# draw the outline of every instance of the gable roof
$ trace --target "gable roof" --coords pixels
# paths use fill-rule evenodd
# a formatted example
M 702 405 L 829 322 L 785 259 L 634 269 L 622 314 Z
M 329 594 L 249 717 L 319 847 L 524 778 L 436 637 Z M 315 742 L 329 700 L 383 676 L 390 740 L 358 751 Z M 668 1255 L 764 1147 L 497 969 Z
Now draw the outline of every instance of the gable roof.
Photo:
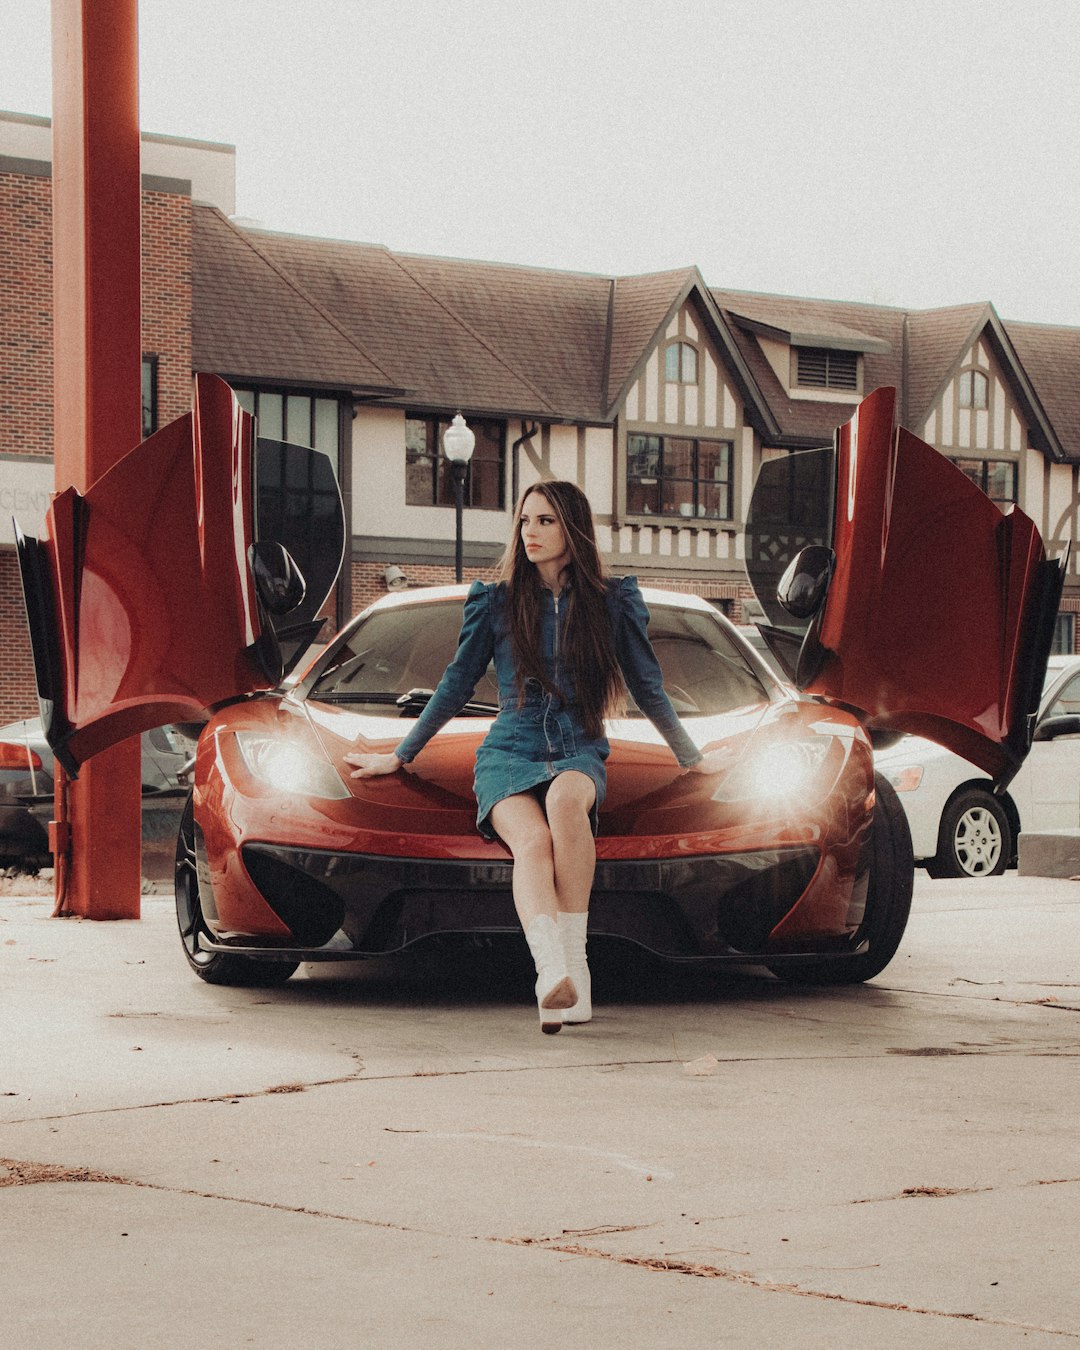
M 974 343 L 985 335 L 999 356 L 1028 422 L 1032 444 L 1058 461 L 1067 458 L 1067 453 L 1008 331 L 999 318 L 992 304 L 985 304 L 911 313 L 908 322 L 908 338 L 911 350 L 903 420 L 917 427 L 939 401 L 946 385 L 953 379 Z
M 696 267 L 671 272 L 616 279 L 612 289 L 611 339 L 607 391 L 607 413 L 612 419 L 625 400 L 631 384 L 638 378 L 652 351 L 662 339 L 673 317 L 689 299 L 693 302 L 702 323 L 718 346 L 740 390 L 751 420 L 763 434 L 774 436 L 779 432 L 768 405 Z
M 901 419 L 912 429 L 920 427 L 938 401 L 945 386 L 951 379 L 957 366 L 981 332 L 989 318 L 989 305 L 982 303 L 911 312 L 907 316 L 908 360 Z

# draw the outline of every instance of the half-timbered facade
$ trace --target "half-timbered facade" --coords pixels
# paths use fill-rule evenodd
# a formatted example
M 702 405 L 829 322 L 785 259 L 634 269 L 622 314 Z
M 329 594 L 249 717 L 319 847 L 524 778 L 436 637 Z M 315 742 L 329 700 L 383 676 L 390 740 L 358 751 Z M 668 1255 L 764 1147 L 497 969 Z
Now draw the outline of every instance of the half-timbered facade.
M 478 437 L 466 489 L 464 547 L 467 576 L 487 575 L 506 541 L 514 502 L 525 488 L 549 478 L 570 478 L 584 487 L 596 511 L 602 548 L 611 570 L 705 596 L 742 622 L 755 610 L 743 571 L 741 529 L 760 462 L 826 443 L 864 395 L 885 384 L 897 386 L 903 424 L 957 463 L 1004 510 L 1015 504 L 1032 516 L 1055 552 L 1076 541 L 1080 495 L 1080 329 L 1003 322 L 989 303 L 926 311 L 736 292 L 710 287 L 696 267 L 635 277 L 607 277 L 394 253 L 385 247 L 272 233 L 231 220 L 230 148 L 157 138 L 152 149 L 167 170 L 144 181 L 144 312 L 144 418 L 147 431 L 181 411 L 183 385 L 194 371 L 212 371 L 228 379 L 267 435 L 311 444 L 330 456 L 343 488 L 351 527 L 350 560 L 335 601 L 338 619 L 396 585 L 451 580 L 455 515 L 441 432 L 461 411 Z M 33 693 L 9 521 L 13 509 L 28 530 L 38 528 L 52 483 L 51 437 L 48 123 L 0 114 L 0 228 L 7 243 L 12 301 L 2 314 L 0 442 L 0 721 L 32 711 Z M 1073 651 L 1080 585 L 1074 548 L 1059 622 L 1058 647 Z M 300 485 L 280 484 L 290 509 L 317 524 L 320 505 Z

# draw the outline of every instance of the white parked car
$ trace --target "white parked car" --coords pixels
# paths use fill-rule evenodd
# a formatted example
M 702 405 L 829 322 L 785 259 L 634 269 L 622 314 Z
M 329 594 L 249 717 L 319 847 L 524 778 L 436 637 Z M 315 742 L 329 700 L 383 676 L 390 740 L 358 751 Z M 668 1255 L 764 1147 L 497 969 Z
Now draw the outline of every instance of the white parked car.
M 1080 827 L 1080 656 L 1051 656 L 1031 752 L 1002 796 L 994 796 L 988 776 L 967 761 L 923 738 L 908 736 L 875 755 L 875 766 L 895 788 L 908 816 L 916 861 L 934 876 L 953 877 L 998 875 L 1015 862 L 1018 834 Z

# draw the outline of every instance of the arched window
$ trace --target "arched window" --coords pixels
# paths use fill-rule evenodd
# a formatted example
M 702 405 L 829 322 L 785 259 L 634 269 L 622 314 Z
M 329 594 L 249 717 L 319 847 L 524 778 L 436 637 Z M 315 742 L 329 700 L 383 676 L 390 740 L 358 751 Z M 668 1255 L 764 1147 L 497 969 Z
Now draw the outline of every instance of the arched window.
M 669 344 L 665 352 L 665 377 L 667 381 L 688 384 L 698 384 L 698 355 L 696 347 L 688 342 L 680 340 Z
M 959 384 L 959 403 L 961 408 L 980 410 L 988 408 L 988 378 L 983 372 L 975 370 L 961 372 Z

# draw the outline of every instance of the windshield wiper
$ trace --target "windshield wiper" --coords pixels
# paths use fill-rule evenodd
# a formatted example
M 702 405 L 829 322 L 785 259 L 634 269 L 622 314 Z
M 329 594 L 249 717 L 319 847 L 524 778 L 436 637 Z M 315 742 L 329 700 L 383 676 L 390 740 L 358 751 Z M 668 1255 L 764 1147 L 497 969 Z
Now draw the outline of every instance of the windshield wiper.
M 417 688 L 400 695 L 383 691 L 346 692 L 320 694 L 316 692 L 312 694 L 312 700 L 332 704 L 362 703 L 394 705 L 401 709 L 402 715 L 419 715 L 434 694 L 434 690 Z M 476 700 L 469 700 L 456 715 L 492 716 L 500 712 L 497 704 Z

